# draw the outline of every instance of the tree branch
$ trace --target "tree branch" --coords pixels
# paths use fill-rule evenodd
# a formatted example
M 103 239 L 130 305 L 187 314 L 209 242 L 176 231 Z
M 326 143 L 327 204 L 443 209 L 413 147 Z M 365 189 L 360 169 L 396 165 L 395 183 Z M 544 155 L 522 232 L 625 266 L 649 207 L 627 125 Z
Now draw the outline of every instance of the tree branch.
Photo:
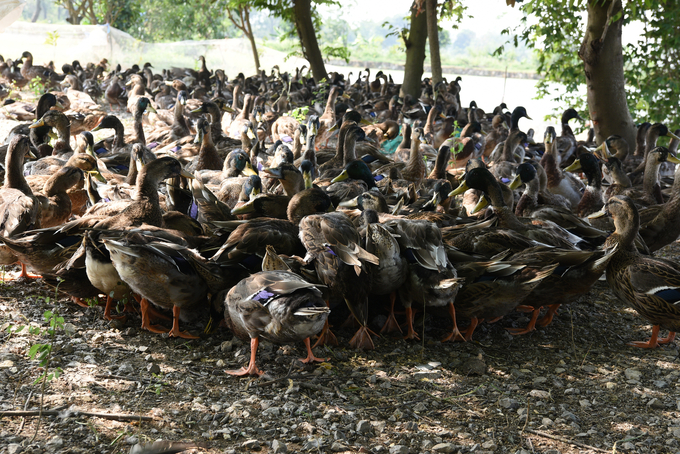
M 603 43 L 605 39 L 611 22 L 612 14 L 615 5 L 620 0 L 613 0 L 610 5 L 607 12 L 607 17 L 605 25 L 601 36 L 599 40 L 601 44 L 602 43 Z
M 230 21 L 239 29 L 245 33 L 246 32 L 244 27 L 243 24 L 238 23 L 232 14 L 232 11 L 228 9 L 227 10 L 227 11 Z M 239 7 L 239 11 L 240 13 L 240 9 Z

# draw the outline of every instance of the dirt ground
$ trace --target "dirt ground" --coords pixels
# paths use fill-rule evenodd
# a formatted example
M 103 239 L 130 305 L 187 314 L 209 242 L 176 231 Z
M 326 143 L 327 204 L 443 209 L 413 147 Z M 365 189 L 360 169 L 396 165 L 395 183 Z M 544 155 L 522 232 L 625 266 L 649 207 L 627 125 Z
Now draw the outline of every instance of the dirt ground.
M 195 341 L 178 340 L 140 330 L 140 317 L 132 314 L 125 323 L 104 321 L 101 307 L 82 308 L 60 297 L 39 280 L 4 283 L 0 287 L 0 411 L 40 409 L 41 385 L 33 383 L 44 370 L 26 355 L 31 345 L 50 342 L 48 338 L 24 331 L 8 334 L 9 327 L 25 326 L 46 327 L 44 311 L 56 311 L 64 320 L 65 328 L 57 331 L 50 371 L 61 367 L 62 375 L 46 383 L 42 407 L 59 412 L 54 416 L 45 416 L 36 435 L 37 417 L 4 416 L 0 418 L 0 453 L 82 452 L 129 453 L 132 446 L 162 440 L 200 443 L 193 453 L 252 452 L 268 453 L 297 452 L 450 453 L 537 453 L 616 452 L 664 453 L 680 451 L 680 415 L 678 345 L 674 343 L 651 351 L 627 346 L 626 342 L 649 339 L 651 326 L 615 298 L 602 280 L 578 302 L 562 308 L 552 325 L 524 336 L 513 337 L 503 328 L 522 326 L 528 321 L 524 314 L 512 314 L 494 324 L 481 324 L 470 343 L 439 343 L 449 326 L 446 318 L 428 314 L 416 318 L 421 334 L 424 320 L 424 342 L 410 342 L 387 337 L 377 338 L 374 352 L 354 351 L 344 347 L 317 349 L 316 354 L 330 357 L 329 362 L 305 367 L 295 359 L 303 356 L 303 345 L 281 347 L 263 342 L 257 359 L 267 374 L 258 380 L 230 377 L 223 371 L 246 364 L 250 349 L 224 329 Z M 84 415 L 77 412 L 146 416 L 151 420 L 119 421 Z M 676 243 L 661 251 L 662 255 L 680 259 L 680 247 Z M 338 330 L 341 345 L 346 345 L 352 331 Z
M 192 453 L 260 452 L 265 453 L 303 452 L 420 453 L 584 453 L 603 452 L 680 453 L 680 410 L 678 342 L 650 351 L 627 346 L 628 341 L 648 340 L 652 327 L 613 296 L 606 283 L 601 281 L 577 303 L 561 308 L 553 323 L 526 336 L 513 337 L 504 328 L 523 326 L 529 321 L 525 314 L 514 313 L 494 324 L 481 324 L 470 343 L 440 344 L 450 325 L 447 317 L 428 313 L 415 319 L 423 342 L 409 342 L 389 337 L 377 338 L 375 351 L 363 352 L 346 348 L 352 330 L 338 330 L 341 347 L 316 349 L 316 355 L 330 358 L 326 363 L 305 367 L 295 359 L 304 356 L 302 345 L 278 346 L 262 342 L 258 356 L 259 365 L 268 373 L 258 380 L 230 377 L 223 372 L 246 364 L 250 349 L 224 328 L 199 340 L 178 340 L 140 330 L 140 316 L 132 314 L 125 322 L 105 322 L 101 307 L 81 308 L 37 280 L 0 283 L 0 454 L 36 453 L 152 453 L 138 448 L 158 440 L 200 444 Z M 47 328 L 44 312 L 50 310 L 64 318 L 64 327 L 56 331 L 48 374 L 60 367 L 61 375 L 42 385 L 34 382 L 45 372 L 37 359 L 29 359 L 28 349 L 51 339 L 17 327 Z M 6 415 L 5 411 L 39 411 L 41 400 L 43 408 L 54 412 L 41 418 Z M 659 254 L 680 261 L 680 246 L 674 242 Z M 89 415 L 82 412 L 123 416 L 124 421 Z M 0 137 L 5 137 L 11 122 L 0 121 Z M 385 317 L 373 318 L 372 328 L 378 330 Z M 336 327 L 342 323 L 342 313 L 332 313 Z M 14 267 L 6 275 L 17 275 Z

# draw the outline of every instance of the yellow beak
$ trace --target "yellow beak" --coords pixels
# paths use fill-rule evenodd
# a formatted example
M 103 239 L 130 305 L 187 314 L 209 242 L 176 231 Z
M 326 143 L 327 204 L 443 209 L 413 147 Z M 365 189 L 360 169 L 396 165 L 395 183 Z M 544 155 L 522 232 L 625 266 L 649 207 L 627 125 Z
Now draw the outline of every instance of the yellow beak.
M 449 193 L 449 197 L 455 196 L 463 193 L 469 189 L 469 187 L 465 181 L 463 181 L 456 189 Z
M 576 159 L 572 164 L 564 169 L 566 171 L 570 172 L 574 172 L 579 170 L 582 168 L 579 159 Z
M 509 188 L 513 190 L 516 189 L 522 185 L 522 181 L 520 176 L 518 175 L 517 175 L 510 184 L 509 187 Z
M 349 176 L 346 170 L 343 170 L 341 174 L 334 178 L 331 182 L 332 183 L 343 181 L 349 178 Z

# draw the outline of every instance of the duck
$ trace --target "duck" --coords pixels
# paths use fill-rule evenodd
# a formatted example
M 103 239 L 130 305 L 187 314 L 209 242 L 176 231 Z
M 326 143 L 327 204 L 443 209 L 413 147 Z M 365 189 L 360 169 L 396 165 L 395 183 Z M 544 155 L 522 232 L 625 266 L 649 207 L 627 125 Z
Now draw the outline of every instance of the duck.
M 200 118 L 197 124 L 197 133 L 195 143 L 200 143 L 200 148 L 198 154 L 187 167 L 187 170 L 193 173 L 204 170 L 208 170 L 219 171 L 223 169 L 224 161 L 219 155 L 213 142 L 210 123 L 205 118 Z
M 346 303 L 355 319 L 359 322 L 360 328 L 350 341 L 350 347 L 369 350 L 375 348 L 367 324 L 368 313 L 367 308 L 372 278 L 367 268 L 367 264 L 379 265 L 379 259 L 360 246 L 361 238 L 348 216 L 343 213 L 335 211 L 329 213 L 308 215 L 299 222 L 300 238 L 307 252 L 305 259 L 306 265 L 313 265 L 320 282 L 328 287 L 330 294 Z M 334 338 L 326 321 L 316 344 L 332 342 Z
M 453 196 L 462 193 L 469 188 L 479 189 L 483 191 L 492 205 L 495 213 L 498 218 L 498 226 L 503 229 L 511 230 L 527 238 L 544 244 L 561 247 L 568 249 L 575 249 L 582 239 L 566 231 L 551 221 L 532 220 L 527 223 L 521 222 L 510 208 L 505 204 L 499 184 L 489 170 L 485 168 L 475 168 L 466 173 L 465 181 L 449 195 Z
M 677 239 L 679 234 L 680 216 L 680 166 L 676 166 L 675 174 L 669 200 L 666 203 L 649 207 L 640 211 L 640 219 L 641 225 L 639 231 L 642 238 L 649 249 L 650 252 L 654 252 L 671 243 Z
M 647 342 L 637 341 L 629 343 L 629 345 L 642 348 L 655 348 L 660 345 L 673 341 L 675 334 L 680 328 L 680 310 L 677 304 L 680 300 L 680 265 L 669 260 L 641 255 L 633 245 L 640 226 L 639 212 L 633 200 L 625 195 L 618 195 L 609 199 L 605 206 L 605 212 L 611 216 L 615 225 L 615 232 L 606 240 L 604 250 L 616 249 L 607 267 L 606 277 L 609 285 L 615 295 L 653 325 L 651 338 Z M 667 338 L 658 338 L 659 332 L 662 328 L 670 331 Z
M 327 321 L 330 310 L 325 303 L 318 287 L 292 272 L 283 270 L 268 270 L 254 274 L 242 280 L 223 297 L 224 313 L 225 320 L 236 336 L 244 340 L 250 340 L 251 355 L 248 366 L 237 370 L 226 370 L 227 374 L 236 376 L 261 375 L 265 373 L 256 366 L 256 355 L 260 337 L 278 344 L 285 344 L 303 341 L 307 350 L 307 357 L 299 360 L 304 363 L 321 362 L 328 360 L 314 356 L 311 346 L 310 337 L 319 333 Z
M 602 174 L 599 161 L 594 154 L 587 152 L 583 152 L 576 158 L 572 164 L 564 169 L 565 172 L 573 172 L 582 170 L 587 179 L 587 183 L 580 200 L 574 211 L 578 217 L 586 217 L 591 214 L 600 210 L 603 205 Z
M 209 314 L 209 306 L 208 295 L 223 290 L 224 277 L 219 266 L 213 265 L 200 255 L 197 251 L 175 241 L 165 241 L 154 236 L 148 237 L 138 232 L 127 232 L 114 238 L 101 237 L 101 241 L 110 255 L 111 263 L 122 280 L 136 293 L 141 296 L 140 304 L 142 308 L 143 327 L 152 332 L 161 333 L 167 332 L 170 337 L 178 337 L 188 339 L 198 339 L 198 337 L 179 329 L 180 318 L 187 315 L 198 317 Z M 173 309 L 173 324 L 170 330 L 150 323 L 148 315 L 149 303 L 168 309 Z
M 671 155 L 666 147 L 656 147 L 648 152 L 646 156 L 647 162 L 644 169 L 644 173 L 642 185 L 642 191 L 638 188 L 634 187 L 623 191 L 623 194 L 632 198 L 642 207 L 665 203 L 661 190 L 659 179 L 659 170 L 661 165 L 665 162 L 680 163 L 680 159 L 675 156 Z
M 411 303 L 416 302 L 424 307 L 447 307 L 453 322 L 452 332 L 444 338 L 441 342 L 452 341 L 459 337 L 459 332 L 457 327 L 454 302 L 462 281 L 458 278 L 456 270 L 448 260 L 445 250 L 441 232 L 437 226 L 429 221 L 409 219 L 395 219 L 385 222 L 384 227 L 391 234 L 395 236 L 401 251 L 402 259 L 408 262 L 405 284 L 399 288 L 400 299 L 406 310 L 407 331 L 405 339 L 419 339 L 413 326 L 414 314 Z M 392 312 L 391 317 L 395 318 Z
M 546 130 L 544 135 L 545 151 L 540 162 L 546 173 L 547 179 L 547 189 L 552 193 L 565 197 L 573 208 L 577 207 L 582 197 L 582 192 L 585 188 L 582 182 L 575 177 L 568 173 L 563 172 L 560 167 L 561 159 L 555 144 L 556 133 L 554 127 L 550 126 Z

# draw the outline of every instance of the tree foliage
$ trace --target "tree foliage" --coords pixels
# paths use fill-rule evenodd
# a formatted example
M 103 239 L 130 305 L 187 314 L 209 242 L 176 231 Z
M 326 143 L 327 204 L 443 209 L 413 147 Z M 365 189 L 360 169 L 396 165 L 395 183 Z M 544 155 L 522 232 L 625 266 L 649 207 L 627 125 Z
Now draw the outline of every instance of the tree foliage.
M 624 28 L 634 21 L 642 21 L 644 29 L 637 43 L 624 46 L 624 72 L 626 80 L 628 106 L 633 117 L 639 121 L 666 122 L 677 117 L 680 106 L 680 71 L 676 63 L 680 52 L 680 3 L 670 0 L 633 0 L 626 2 L 621 16 L 613 17 L 612 21 L 623 19 Z M 582 114 L 587 115 L 586 99 L 582 89 L 585 79 L 583 63 L 579 57 L 579 49 L 585 33 L 585 20 L 588 0 L 576 0 L 564 2 L 556 0 L 531 0 L 519 6 L 525 15 L 518 26 L 502 31 L 511 38 L 505 43 L 517 46 L 521 41 L 534 48 L 538 62 L 537 72 L 544 77 L 538 84 L 538 98 L 551 97 L 561 109 L 566 105 L 575 106 Z M 500 55 L 506 49 L 504 45 L 495 51 L 494 55 Z

